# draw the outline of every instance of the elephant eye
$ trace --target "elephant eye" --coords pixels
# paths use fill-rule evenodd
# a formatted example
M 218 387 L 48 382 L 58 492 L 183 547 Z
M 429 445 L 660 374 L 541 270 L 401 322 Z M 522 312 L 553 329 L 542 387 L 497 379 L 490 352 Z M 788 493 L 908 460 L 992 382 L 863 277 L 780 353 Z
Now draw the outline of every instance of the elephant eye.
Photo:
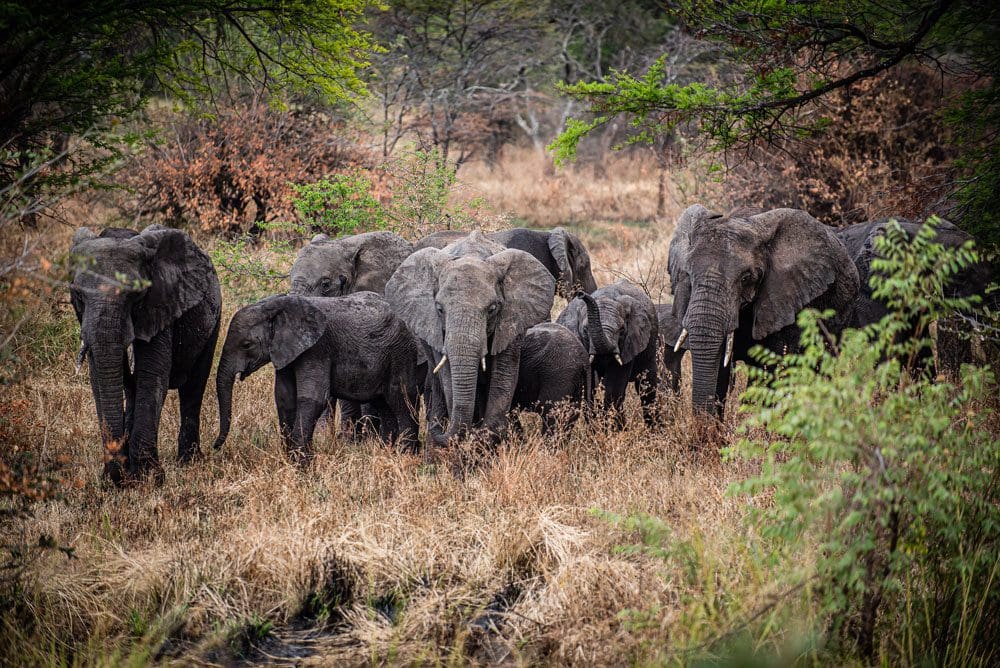
M 325 277 L 321 280 L 321 285 L 324 289 L 330 287 L 330 286 L 332 282 L 329 278 Z
M 493 315 L 498 311 L 500 307 L 500 302 L 492 302 L 488 308 L 488 314 Z
M 754 273 L 749 271 L 745 272 L 741 278 L 742 286 L 749 286 L 752 282 L 754 278 Z
M 244 340 L 240 342 L 240 347 L 244 349 L 249 349 L 253 346 L 253 342 L 250 340 Z
M 441 304 L 436 302 L 435 305 L 436 310 L 438 314 L 443 316 L 444 314 L 444 308 Z

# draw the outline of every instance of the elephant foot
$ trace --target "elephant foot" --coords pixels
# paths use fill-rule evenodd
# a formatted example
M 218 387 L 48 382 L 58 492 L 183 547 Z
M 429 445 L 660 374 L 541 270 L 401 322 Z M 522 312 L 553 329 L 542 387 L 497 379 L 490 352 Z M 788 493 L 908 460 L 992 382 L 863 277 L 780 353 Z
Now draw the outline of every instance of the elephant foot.
M 292 463 L 301 469 L 307 469 L 311 463 L 314 456 L 310 448 L 298 447 L 292 447 L 287 450 L 287 456 Z
M 178 463 L 181 465 L 186 465 L 190 464 L 201 456 L 201 451 L 197 444 L 183 449 L 180 449 L 178 453 Z

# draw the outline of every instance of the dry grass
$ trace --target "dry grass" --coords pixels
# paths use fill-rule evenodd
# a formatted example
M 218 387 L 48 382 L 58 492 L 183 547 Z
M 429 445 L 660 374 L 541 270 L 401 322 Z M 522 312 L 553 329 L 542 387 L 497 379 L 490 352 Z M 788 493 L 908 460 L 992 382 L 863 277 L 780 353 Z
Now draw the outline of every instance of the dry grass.
M 177 399 L 171 392 L 161 420 L 160 451 L 166 471 L 165 484 L 118 491 L 100 484 L 101 450 L 87 376 L 72 376 L 76 322 L 58 290 L 46 311 L 30 318 L 27 331 L 56 333 L 27 342 L 21 353 L 33 369 L 25 381 L 0 389 L 4 406 L 20 405 L 25 426 L 19 435 L 47 464 L 70 460 L 83 485 L 3 528 L 15 540 L 34 541 L 43 534 L 75 549 L 75 559 L 47 551 L 29 565 L 18 612 L 1 618 L 0 637 L 9 650 L 0 663 L 142 663 L 155 658 L 193 664 L 231 663 L 241 658 L 311 664 L 486 663 L 615 665 L 665 660 L 683 662 L 710 649 L 706 642 L 739 628 L 741 620 L 773 601 L 776 580 L 753 547 L 757 539 L 744 520 L 749 499 L 726 496 L 726 487 L 751 473 L 747 464 L 722 463 L 717 448 L 733 440 L 734 417 L 720 431 L 696 421 L 679 400 L 664 399 L 665 424 L 651 431 L 643 425 L 633 397 L 625 431 L 580 425 L 564 438 L 546 441 L 530 428 L 525 437 L 505 442 L 494 456 L 471 457 L 463 475 L 372 442 L 342 443 L 330 429 L 317 434 L 317 460 L 304 472 L 284 460 L 278 437 L 268 369 L 237 385 L 233 429 L 223 452 L 208 452 L 186 469 L 176 465 Z M 600 281 L 612 280 L 620 270 L 661 289 L 669 227 L 627 225 L 613 220 L 579 227 L 593 251 Z M 620 514 L 648 514 L 664 519 L 683 552 L 672 558 L 615 549 L 640 537 L 594 515 L 593 508 Z M 620 219 L 647 219 L 648 191 L 631 203 L 624 189 L 608 197 Z M 543 206 L 527 172 L 504 196 Z M 579 220 L 587 215 L 564 174 L 554 187 Z M 204 405 L 202 441 L 212 442 L 218 419 L 211 390 Z M 812 622 L 797 598 L 775 608 L 773 615 L 785 620 L 797 611 L 805 628 Z M 59 227 L 47 239 L 47 251 L 56 255 L 68 248 L 71 229 Z M 620 613 L 627 609 L 648 610 L 640 624 Z M 767 642 L 780 642 L 784 632 L 771 630 Z

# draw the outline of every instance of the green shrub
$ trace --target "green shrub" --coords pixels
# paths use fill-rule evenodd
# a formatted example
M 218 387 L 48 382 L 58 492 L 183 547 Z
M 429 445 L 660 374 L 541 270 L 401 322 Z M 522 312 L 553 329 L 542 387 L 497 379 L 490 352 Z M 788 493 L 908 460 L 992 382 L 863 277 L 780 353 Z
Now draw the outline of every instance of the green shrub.
M 978 258 L 971 245 L 952 250 L 934 242 L 934 224 L 927 226 L 910 243 L 897 225 L 881 241 L 872 282 L 875 296 L 886 300 L 894 310 L 881 321 L 860 331 L 847 330 L 838 342 L 830 342 L 817 312 L 800 313 L 803 352 L 781 358 L 760 349 L 755 355 L 770 368 L 750 370 L 753 382 L 742 398 L 749 417 L 743 428 L 747 437 L 731 450 L 731 456 L 761 460 L 760 474 L 733 488 L 732 493 L 753 495 L 773 491 L 773 504 L 751 511 L 751 521 L 792 561 L 806 544 L 820 546 L 811 575 L 819 586 L 821 608 L 851 648 L 868 661 L 882 653 L 894 662 L 989 663 L 997 660 L 998 623 L 991 611 L 1000 610 L 1000 439 L 993 430 L 996 390 L 990 368 L 964 367 L 958 383 L 939 382 L 929 371 L 913 368 L 920 352 L 930 346 L 928 328 L 935 319 L 972 307 L 975 300 L 944 297 L 943 284 Z M 917 322 L 917 337 L 896 337 Z
M 373 193 L 372 179 L 362 171 L 355 170 L 312 183 L 292 185 L 295 195 L 292 200 L 304 231 L 327 234 L 332 237 L 354 234 L 358 232 L 382 229 L 386 228 L 386 214 L 383 206 Z
M 1000 659 L 1000 508 L 1000 438 L 997 434 L 997 390 L 991 369 L 965 366 L 957 383 L 945 382 L 917 364 L 920 352 L 930 347 L 929 324 L 958 310 L 975 310 L 975 299 L 951 299 L 942 291 L 949 278 L 979 259 L 971 245 L 951 250 L 934 242 L 934 221 L 909 242 L 895 224 L 880 242 L 872 287 L 894 310 L 880 322 L 832 340 L 817 311 L 800 313 L 802 352 L 781 357 L 759 348 L 752 352 L 764 367 L 750 369 L 751 382 L 743 397 L 743 439 L 725 452 L 728 460 L 743 459 L 759 472 L 728 491 L 747 502 L 745 551 L 740 558 L 741 580 L 755 593 L 766 582 L 761 602 L 743 590 L 717 594 L 719 579 L 735 567 L 700 548 L 698 534 L 685 540 L 675 536 L 668 523 L 650 516 L 597 514 L 639 537 L 638 545 L 625 549 L 663 560 L 673 584 L 700 593 L 682 603 L 683 628 L 700 628 L 684 642 L 663 646 L 661 636 L 653 636 L 652 655 L 744 661 L 749 655 L 830 663 L 858 660 L 910 665 L 923 663 L 991 665 Z M 651 609 L 621 613 L 626 629 L 634 633 L 661 626 L 662 611 Z M 901 338 L 915 323 L 917 337 Z

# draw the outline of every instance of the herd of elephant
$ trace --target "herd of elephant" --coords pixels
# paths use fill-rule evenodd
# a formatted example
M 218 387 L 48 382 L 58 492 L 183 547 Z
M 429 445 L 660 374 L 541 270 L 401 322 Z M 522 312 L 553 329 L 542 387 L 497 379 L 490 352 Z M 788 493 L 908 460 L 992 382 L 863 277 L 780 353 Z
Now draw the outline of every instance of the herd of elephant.
M 620 428 L 628 384 L 636 387 L 646 424 L 657 424 L 657 392 L 679 392 L 682 355 L 691 352 L 692 406 L 716 416 L 726 400 L 732 365 L 758 343 L 779 353 L 797 347 L 796 315 L 804 308 L 834 309 L 836 316 L 826 324 L 833 332 L 879 320 L 887 308 L 872 297 L 867 280 L 883 220 L 836 230 L 800 210 L 736 211 L 724 217 L 696 204 L 681 214 L 668 250 L 672 303 L 656 305 L 640 287 L 624 279 L 599 288 L 581 239 L 561 228 L 545 231 L 520 228 L 493 233 L 442 231 L 412 243 L 391 232 L 372 232 L 334 239 L 319 234 L 300 250 L 291 271 L 291 290 L 237 310 L 231 321 L 218 364 L 219 433 L 214 446 L 222 446 L 231 426 L 234 384 L 270 362 L 275 370 L 274 397 L 283 442 L 293 460 L 308 462 L 315 425 L 334 400 L 339 400 L 343 430 L 371 424 L 385 441 L 416 451 L 420 402 L 424 403 L 429 443 L 439 447 L 474 430 L 493 438 L 517 422 L 508 418 L 514 408 L 541 412 L 543 431 L 554 427 L 554 406 L 568 405 L 570 420 L 589 411 L 597 384 L 604 385 L 604 408 Z M 98 234 L 81 227 L 74 236 L 70 254 L 80 260 L 71 288 L 71 300 L 82 329 L 78 365 L 89 360 L 90 380 L 105 449 L 105 475 L 118 484 L 145 476 L 163 477 L 156 446 L 160 415 L 168 389 L 179 390 L 178 458 L 184 463 L 199 453 L 200 410 L 215 351 L 222 311 L 221 288 L 210 258 L 182 231 L 153 224 L 141 232 L 112 228 Z M 989 270 L 978 266 L 966 271 L 951 288 L 964 294 L 984 290 Z M 946 222 L 939 230 L 939 242 L 957 246 L 970 237 Z M 557 292 L 569 301 L 555 322 L 548 321 Z M 907 234 L 915 234 L 920 225 L 903 222 Z

